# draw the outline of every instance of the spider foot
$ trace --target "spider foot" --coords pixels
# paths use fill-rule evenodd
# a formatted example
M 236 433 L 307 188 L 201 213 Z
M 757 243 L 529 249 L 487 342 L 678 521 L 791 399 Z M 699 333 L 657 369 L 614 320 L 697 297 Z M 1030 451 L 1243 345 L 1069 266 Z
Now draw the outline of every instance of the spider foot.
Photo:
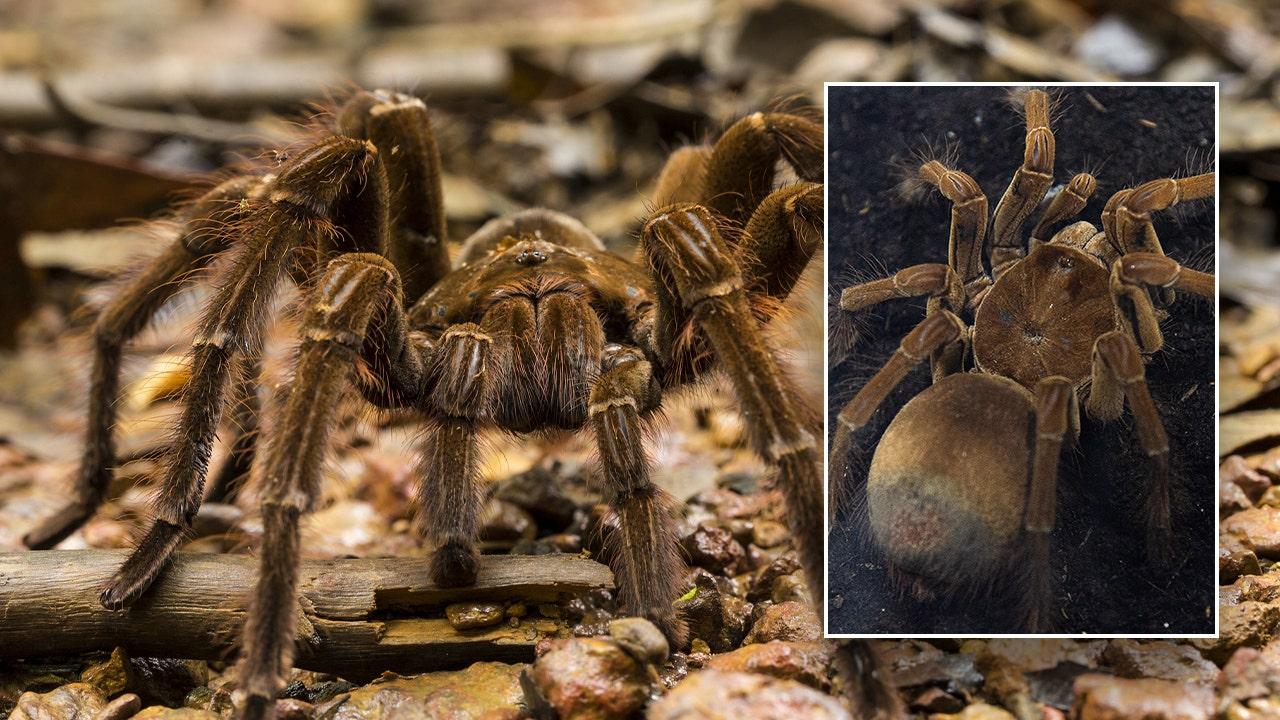
M 110 610 L 121 610 L 131 605 L 144 594 L 167 565 L 177 547 L 183 541 L 183 529 L 176 525 L 157 519 L 150 531 L 98 595 L 101 605 Z
M 76 499 L 61 508 L 23 536 L 23 544 L 30 550 L 45 550 L 53 548 L 83 525 L 92 515 L 98 503 L 85 499 Z
M 274 705 L 275 699 L 257 694 L 246 694 L 242 695 L 242 701 L 236 714 L 236 720 L 265 720 L 270 717 L 274 716 Z
M 440 546 L 436 551 L 431 562 L 431 576 L 434 583 L 442 587 L 453 587 L 468 586 L 474 584 L 477 576 L 478 556 L 473 547 L 468 544 L 456 541 L 450 541 Z

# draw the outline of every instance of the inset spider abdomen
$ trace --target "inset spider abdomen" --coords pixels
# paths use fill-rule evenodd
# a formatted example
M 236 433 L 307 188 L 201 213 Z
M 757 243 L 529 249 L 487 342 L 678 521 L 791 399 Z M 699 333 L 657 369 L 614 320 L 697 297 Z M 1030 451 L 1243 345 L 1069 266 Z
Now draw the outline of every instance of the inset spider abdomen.
M 1054 243 L 1037 246 L 1023 261 L 1011 267 L 993 285 L 976 313 L 973 334 L 974 360 L 982 371 L 1009 377 L 1029 389 L 1039 380 L 1052 376 L 1063 376 L 1078 384 L 1090 375 L 1093 344 L 1099 336 L 1116 328 L 1115 308 L 1108 291 L 1109 275 L 1097 260 L 1075 249 Z
M 1007 565 L 1021 531 L 1035 414 L 1029 392 L 1008 378 L 978 374 L 954 374 L 943 379 L 909 401 L 889 425 L 874 454 L 867 481 L 867 501 L 872 535 L 894 568 L 920 577 L 963 584 L 996 577 Z

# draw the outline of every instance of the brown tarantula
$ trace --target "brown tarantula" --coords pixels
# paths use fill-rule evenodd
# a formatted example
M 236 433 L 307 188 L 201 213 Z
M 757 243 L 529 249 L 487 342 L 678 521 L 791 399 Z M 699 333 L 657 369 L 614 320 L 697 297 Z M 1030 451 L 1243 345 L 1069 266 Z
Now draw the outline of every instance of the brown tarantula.
M 899 410 L 874 451 L 865 494 L 871 538 L 884 554 L 896 584 L 916 595 L 926 596 L 925 581 L 943 578 L 977 587 L 1022 563 L 1026 572 L 1021 623 L 1031 632 L 1050 629 L 1053 596 L 1048 536 L 1054 527 L 1059 458 L 1065 442 L 1073 442 L 1080 431 L 1078 393 L 1087 389 L 1086 413 L 1103 421 L 1118 419 L 1127 402 L 1150 465 L 1144 507 L 1148 560 L 1161 564 L 1170 552 L 1169 443 L 1145 380 L 1144 357 L 1160 350 L 1164 341 L 1158 324 L 1177 290 L 1212 299 L 1214 276 L 1189 269 L 1164 255 L 1150 216 L 1184 201 L 1213 197 L 1214 174 L 1158 179 L 1113 194 L 1102 213 L 1102 231 L 1083 221 L 1062 227 L 1083 209 L 1098 185 L 1090 173 L 1078 174 L 1051 200 L 1025 243 L 1022 229 L 1053 184 L 1055 149 L 1048 94 L 1032 89 L 1022 98 L 1026 124 L 1024 158 L 989 221 L 985 194 L 970 176 L 933 159 L 920 165 L 917 175 L 952 203 L 948 263 L 910 266 L 889 277 L 843 289 L 840 308 L 854 312 L 894 298 L 928 297 L 926 317 L 902 339 L 899 348 L 840 412 L 832 446 L 830 478 L 834 498 L 846 493 L 854 435 L 916 364 L 930 361 L 934 383 Z M 953 498 L 968 498 L 960 508 Z
M 698 381 L 714 368 L 724 369 L 742 406 L 751 446 L 776 469 L 798 550 L 816 596 L 822 587 L 821 457 L 811 417 L 787 381 L 760 329 L 771 310 L 788 295 L 822 240 L 822 125 L 799 113 L 755 113 L 732 125 L 713 146 L 689 147 L 672 154 L 657 183 L 658 211 L 644 224 L 638 261 L 611 254 L 588 228 L 566 215 L 538 208 L 493 221 L 468 238 L 453 263 L 448 257 L 439 158 L 425 105 L 414 97 L 382 91 L 357 93 L 337 110 L 327 131 L 267 172 L 227 179 L 188 207 L 181 237 L 109 304 L 98 321 L 87 441 L 76 502 L 26 538 L 31 547 L 48 547 L 73 529 L 100 502 L 112 473 L 112 426 L 121 348 L 194 270 L 226 254 L 196 336 L 181 420 L 167 457 L 150 530 L 100 594 L 106 608 L 124 608 L 138 599 L 162 572 L 200 508 L 211 447 L 235 372 L 245 379 L 235 394 L 253 396 L 262 334 L 274 290 L 287 277 L 305 289 L 306 300 L 295 374 L 265 432 L 255 464 L 264 526 L 258 579 L 243 636 L 240 711 L 249 718 L 267 715 L 294 655 L 300 516 L 313 507 L 338 396 L 349 381 L 372 406 L 416 410 L 427 429 L 420 465 L 419 529 L 436 548 L 430 562 L 435 583 L 466 586 L 477 576 L 475 540 L 483 495 L 476 468 L 477 434 L 487 426 L 519 433 L 591 427 L 620 526 L 613 561 L 623 607 L 656 623 L 678 646 L 685 641 L 683 621 L 672 610 L 683 580 L 670 498 L 650 481 L 641 430 L 668 390 Z M 779 161 L 789 164 L 801 181 L 774 188 Z

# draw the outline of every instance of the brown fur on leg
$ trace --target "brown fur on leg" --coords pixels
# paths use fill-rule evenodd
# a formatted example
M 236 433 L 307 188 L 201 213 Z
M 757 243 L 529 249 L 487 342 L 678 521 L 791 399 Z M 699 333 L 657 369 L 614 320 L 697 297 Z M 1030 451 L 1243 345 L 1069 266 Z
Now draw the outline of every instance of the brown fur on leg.
M 864 640 L 836 641 L 836 660 L 840 676 L 846 684 L 844 695 L 850 700 L 852 715 L 860 720 L 903 720 L 906 716 L 906 708 L 894 687 L 889 669 L 872 641 Z

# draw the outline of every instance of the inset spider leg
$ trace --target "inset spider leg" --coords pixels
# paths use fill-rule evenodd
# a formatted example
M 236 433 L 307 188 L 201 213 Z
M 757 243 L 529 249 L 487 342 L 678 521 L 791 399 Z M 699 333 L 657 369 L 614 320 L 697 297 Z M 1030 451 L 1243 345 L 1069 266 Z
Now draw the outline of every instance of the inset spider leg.
M 464 323 L 449 327 L 440 337 L 432 364 L 428 369 L 426 402 L 433 415 L 422 457 L 420 474 L 422 478 L 417 495 L 419 533 L 436 545 L 431 564 L 432 580 L 439 585 L 451 587 L 474 584 L 479 557 L 474 546 L 484 499 L 477 464 L 477 425 L 489 412 L 494 364 L 492 358 L 493 338 L 475 323 Z
M 902 720 L 907 717 L 905 703 L 892 682 L 891 669 L 870 640 L 835 640 L 835 661 L 839 669 L 839 674 L 850 686 L 844 694 L 851 703 L 852 716 L 861 720 Z
M 447 228 L 442 189 L 442 165 L 427 106 L 416 97 L 386 90 L 356 93 L 337 113 L 338 130 L 349 137 L 369 140 L 380 150 L 388 181 L 392 213 L 388 255 L 401 274 L 405 297 L 411 301 L 419 297 L 452 269 L 447 248 Z
M 1025 552 L 1027 579 L 1023 584 L 1023 609 L 1024 627 L 1031 632 L 1045 632 L 1053 628 L 1052 612 L 1054 600 L 1053 580 L 1050 564 L 1050 534 L 1055 526 L 1057 476 L 1064 438 L 1070 433 L 1074 438 L 1079 432 L 1078 404 L 1073 386 L 1067 378 L 1054 376 L 1039 381 L 1034 388 L 1034 403 L 1036 422 L 1036 439 L 1024 516 L 1024 526 L 1028 541 Z
M 843 310 L 855 312 L 890 299 L 924 296 L 928 297 L 926 314 L 930 315 L 940 310 L 959 313 L 970 298 L 957 273 L 949 265 L 935 264 L 922 264 L 903 269 L 888 278 L 871 281 L 847 288 L 842 292 L 840 306 Z M 936 381 L 963 368 L 966 338 L 962 336 L 937 350 L 931 356 L 932 375 Z
M 952 203 L 951 221 L 948 251 L 948 265 L 956 271 L 967 289 L 969 298 L 975 298 L 991 283 L 986 277 L 982 262 L 983 244 L 987 227 L 987 199 L 980 187 L 969 175 L 947 167 L 937 160 L 931 160 L 920 167 L 918 173 L 921 178 L 935 186 L 943 197 Z
M 772 193 L 756 208 L 746 226 L 746 235 L 733 251 L 749 294 L 766 296 L 781 301 L 787 298 L 822 242 L 823 206 L 823 187 L 819 184 L 804 182 L 779 188 Z
M 1146 492 L 1145 507 L 1148 557 L 1160 566 L 1168 561 L 1171 548 L 1171 537 L 1169 507 L 1169 444 L 1162 420 L 1147 387 L 1142 357 L 1132 338 L 1124 332 L 1114 331 L 1103 335 L 1095 342 L 1090 396 L 1085 408 L 1089 414 L 1102 420 L 1112 420 L 1120 416 L 1125 399 L 1134 418 L 1141 446 L 1150 459 L 1151 473 Z
M 386 258 L 373 254 L 346 254 L 331 262 L 312 297 L 304 319 L 295 375 L 278 410 L 279 417 L 263 447 L 261 508 L 263 531 L 257 580 L 244 627 L 237 698 L 242 718 L 255 720 L 272 716 L 272 706 L 296 655 L 297 591 L 300 516 L 312 509 L 318 494 L 322 464 L 341 395 L 380 310 L 395 314 L 403 302 L 394 268 Z
M 642 441 L 641 417 L 659 405 L 661 395 L 650 366 L 639 349 L 610 344 L 604 349 L 601 373 L 591 388 L 589 412 L 597 440 L 601 467 L 612 494 L 611 504 L 618 517 L 619 525 L 613 563 L 622 604 L 629 612 L 653 621 L 668 637 L 674 649 L 684 647 L 688 630 L 671 605 L 679 595 L 684 565 L 680 558 L 675 527 L 675 503 L 667 493 L 652 483 Z
M 1115 244 L 1124 253 L 1142 252 L 1164 254 L 1151 220 L 1151 213 L 1170 208 L 1183 201 L 1212 198 L 1215 190 L 1215 173 L 1206 173 L 1184 178 L 1166 178 L 1149 181 L 1129 190 L 1118 193 L 1113 206 L 1109 200 L 1108 207 L 1112 212 L 1110 234 Z M 1104 228 L 1106 224 L 1106 217 L 1104 213 Z
M 641 240 L 657 286 L 669 281 L 676 297 L 708 340 L 717 359 L 727 372 L 747 423 L 751 448 L 779 470 L 777 486 L 782 492 L 797 551 L 804 567 L 815 607 L 823 607 L 823 539 L 821 455 L 796 394 L 784 377 L 750 308 L 741 274 L 709 210 L 696 204 L 669 207 L 645 225 Z
M 1068 183 L 1052 200 L 1031 234 L 1032 247 L 1039 243 L 1047 242 L 1060 225 L 1081 212 L 1097 188 L 1097 180 L 1090 173 L 1078 173 Z
M 299 247 L 325 243 L 334 231 L 329 217 L 341 201 L 386 210 L 386 181 L 371 144 L 340 136 L 317 142 L 284 165 L 261 202 L 252 203 L 230 267 L 224 272 L 217 290 L 201 320 L 191 354 L 191 376 L 184 391 L 184 406 L 154 503 L 155 517 L 150 530 L 101 592 L 101 601 L 108 609 L 119 609 L 135 601 L 162 571 L 199 509 L 210 452 L 220 418 L 230 371 L 236 354 L 256 355 L 260 350 L 261 336 L 273 295 Z M 369 242 L 387 227 L 383 218 L 369 217 L 363 225 L 344 228 L 350 236 Z
M 1153 293 L 1157 291 L 1172 294 L 1176 289 L 1212 300 L 1216 295 L 1214 275 L 1183 267 L 1170 257 L 1156 253 L 1135 252 L 1124 255 L 1112 266 L 1110 289 L 1122 323 L 1144 353 L 1156 352 L 1163 346 L 1163 337 L 1159 327 L 1159 316 L 1152 300 Z
M 795 114 L 772 112 L 757 112 L 734 123 L 715 144 L 706 165 L 704 186 L 702 197 L 705 206 L 728 219 L 734 227 L 744 227 L 755 209 L 773 189 L 778 159 L 785 159 L 801 179 L 811 182 L 822 182 L 824 169 L 823 152 L 823 129 L 821 123 Z
M 902 380 L 913 367 L 947 346 L 963 339 L 967 332 L 963 322 L 952 312 L 941 309 L 929 315 L 904 336 L 899 347 L 880 369 L 840 411 L 829 456 L 829 506 L 831 517 L 835 517 L 850 489 L 849 461 L 853 448 L 853 439 L 857 431 L 864 426 L 888 395 Z
M 1020 238 L 1021 229 L 1037 207 L 1052 184 L 1055 155 L 1055 139 L 1049 125 L 1049 97 L 1044 91 L 1034 89 L 1027 92 L 1024 104 L 1026 131 L 1024 161 L 1017 170 L 994 212 L 989 256 L 993 277 L 998 278 L 1008 266 L 1025 256 L 1027 250 Z
M 198 199 L 186 212 L 187 218 L 178 239 L 138 275 L 129 280 L 103 310 L 93 327 L 93 366 L 90 383 L 88 419 L 85 446 L 70 503 L 23 537 L 24 544 L 30 549 L 48 549 L 62 541 L 88 519 L 101 503 L 112 478 L 115 455 L 114 431 L 123 345 L 144 329 L 158 310 L 180 290 L 193 282 L 196 271 L 205 267 L 218 252 L 226 249 L 230 240 L 222 230 L 225 224 L 238 220 L 242 202 L 261 187 L 261 178 L 241 177 L 223 182 Z

